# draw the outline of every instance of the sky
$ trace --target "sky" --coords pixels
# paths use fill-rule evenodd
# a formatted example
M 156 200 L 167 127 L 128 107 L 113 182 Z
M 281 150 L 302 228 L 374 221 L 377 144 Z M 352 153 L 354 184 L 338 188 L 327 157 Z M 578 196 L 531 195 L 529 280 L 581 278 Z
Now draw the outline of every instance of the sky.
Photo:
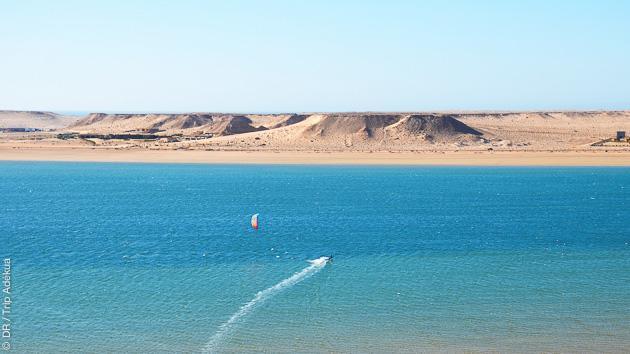
M 154 0 L 98 1 L 53 1 L 1 0 L 0 5 L 0 109 L 109 112 L 259 112 L 382 111 L 630 109 L 630 1 L 541 1 L 353 1 L 349 0 L 287 1 L 158 1 Z

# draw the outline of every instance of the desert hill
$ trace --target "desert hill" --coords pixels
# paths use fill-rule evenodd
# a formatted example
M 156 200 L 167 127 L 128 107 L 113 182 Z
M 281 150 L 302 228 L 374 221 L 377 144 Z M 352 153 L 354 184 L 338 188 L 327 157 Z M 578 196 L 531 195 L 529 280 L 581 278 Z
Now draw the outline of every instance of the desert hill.
M 0 111 L 0 128 L 30 128 L 44 130 L 57 129 L 65 127 L 73 123 L 80 118 L 72 116 L 66 116 L 51 112 L 37 111 Z
M 200 113 L 174 114 L 115 114 L 93 113 L 69 126 L 65 130 L 87 133 L 98 133 L 102 134 L 115 133 L 123 133 L 143 131 L 161 132 L 165 134 L 182 134 L 187 135 L 210 134 L 217 136 L 237 134 L 258 131 L 293 123 L 300 120 L 300 116 L 292 114 L 286 115 L 251 115 Z
M 404 138 L 416 138 L 429 141 L 436 140 L 440 141 L 449 140 L 461 135 L 482 135 L 479 132 L 459 121 L 450 115 L 426 114 L 422 115 L 414 114 L 409 115 L 403 114 L 357 114 L 355 115 L 327 115 L 305 129 L 303 133 L 303 137 L 334 138 L 352 136 L 360 140 L 388 140 Z
M 432 114 L 371 114 L 349 113 L 347 114 L 313 114 L 296 123 L 254 133 L 220 137 L 204 143 L 218 146 L 243 147 L 253 146 L 271 148 L 284 148 L 297 150 L 310 149 L 324 150 L 329 149 L 356 149 L 363 150 L 397 148 L 413 148 L 413 146 L 441 144 L 485 144 L 482 133 L 456 119 L 452 115 Z
M 347 150 L 370 151 L 462 150 L 574 150 L 593 149 L 592 143 L 612 138 L 617 130 L 630 132 L 630 111 L 534 112 L 516 112 L 364 113 L 236 114 L 232 113 L 124 114 L 93 113 L 79 119 L 48 112 L 28 112 L 0 111 L 0 127 L 21 127 L 53 129 L 65 133 L 62 141 L 54 140 L 58 135 L 38 136 L 53 144 L 86 144 L 90 146 L 125 148 L 235 150 L 267 150 L 334 151 Z M 121 134 L 122 138 L 83 136 L 79 134 L 96 135 Z M 5 132 L 0 138 L 8 141 L 19 137 Z M 35 136 L 27 134 L 19 138 L 23 142 Z M 622 143 L 614 148 L 625 149 Z M 73 136 L 78 140 L 67 140 Z
M 92 134 L 117 134 L 139 132 L 149 132 L 164 136 L 176 134 L 191 136 L 204 137 L 204 141 L 194 144 L 233 147 L 255 147 L 299 149 L 338 149 L 342 148 L 375 149 L 407 145 L 448 144 L 452 143 L 465 145 L 485 143 L 481 132 L 459 121 L 455 116 L 448 114 L 356 113 L 306 114 L 222 114 L 216 113 L 162 114 L 114 114 L 92 113 L 64 130 Z
M 451 115 L 419 115 L 415 114 L 405 116 L 396 123 L 386 128 L 393 134 L 401 134 L 407 137 L 420 134 L 429 140 L 438 139 L 436 140 L 445 139 L 460 135 L 468 135 L 479 136 L 483 134 L 458 120 Z

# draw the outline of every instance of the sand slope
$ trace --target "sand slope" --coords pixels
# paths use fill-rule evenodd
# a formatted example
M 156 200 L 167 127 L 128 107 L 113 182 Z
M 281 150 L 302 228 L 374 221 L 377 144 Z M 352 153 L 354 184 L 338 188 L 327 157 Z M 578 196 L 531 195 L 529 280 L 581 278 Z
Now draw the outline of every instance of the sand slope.
M 0 111 L 0 128 L 33 128 L 45 130 L 62 128 L 72 124 L 80 118 L 78 117 L 61 115 L 52 112 L 34 111 Z
M 199 144 L 241 148 L 259 147 L 298 150 L 337 150 L 341 149 L 360 150 L 412 149 L 419 146 L 426 146 L 458 144 L 486 144 L 480 132 L 449 115 L 431 114 L 314 114 L 296 123 L 261 132 L 213 139 Z

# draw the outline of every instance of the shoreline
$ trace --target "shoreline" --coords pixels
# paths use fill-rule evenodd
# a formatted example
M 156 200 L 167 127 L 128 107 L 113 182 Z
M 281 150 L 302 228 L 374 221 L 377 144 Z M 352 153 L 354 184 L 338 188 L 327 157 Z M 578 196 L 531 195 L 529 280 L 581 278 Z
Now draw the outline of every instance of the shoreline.
M 355 165 L 466 166 L 630 166 L 630 151 L 611 151 L 607 152 L 591 151 L 454 151 L 426 152 L 358 152 L 352 151 L 342 152 L 276 151 L 217 151 L 195 150 L 148 150 L 132 149 L 126 150 L 104 149 L 74 148 L 12 148 L 0 147 L 0 161 L 100 162 L 141 163 L 187 163 L 210 164 L 276 164 L 299 165 Z

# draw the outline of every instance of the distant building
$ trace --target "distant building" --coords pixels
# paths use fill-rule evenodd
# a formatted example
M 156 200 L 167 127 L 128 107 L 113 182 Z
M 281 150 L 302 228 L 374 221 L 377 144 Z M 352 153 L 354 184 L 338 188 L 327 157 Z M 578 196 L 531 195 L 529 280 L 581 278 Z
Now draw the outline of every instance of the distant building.
M 616 140 L 621 141 L 621 140 L 625 139 L 626 133 L 625 135 L 625 131 L 617 131 L 616 136 Z

